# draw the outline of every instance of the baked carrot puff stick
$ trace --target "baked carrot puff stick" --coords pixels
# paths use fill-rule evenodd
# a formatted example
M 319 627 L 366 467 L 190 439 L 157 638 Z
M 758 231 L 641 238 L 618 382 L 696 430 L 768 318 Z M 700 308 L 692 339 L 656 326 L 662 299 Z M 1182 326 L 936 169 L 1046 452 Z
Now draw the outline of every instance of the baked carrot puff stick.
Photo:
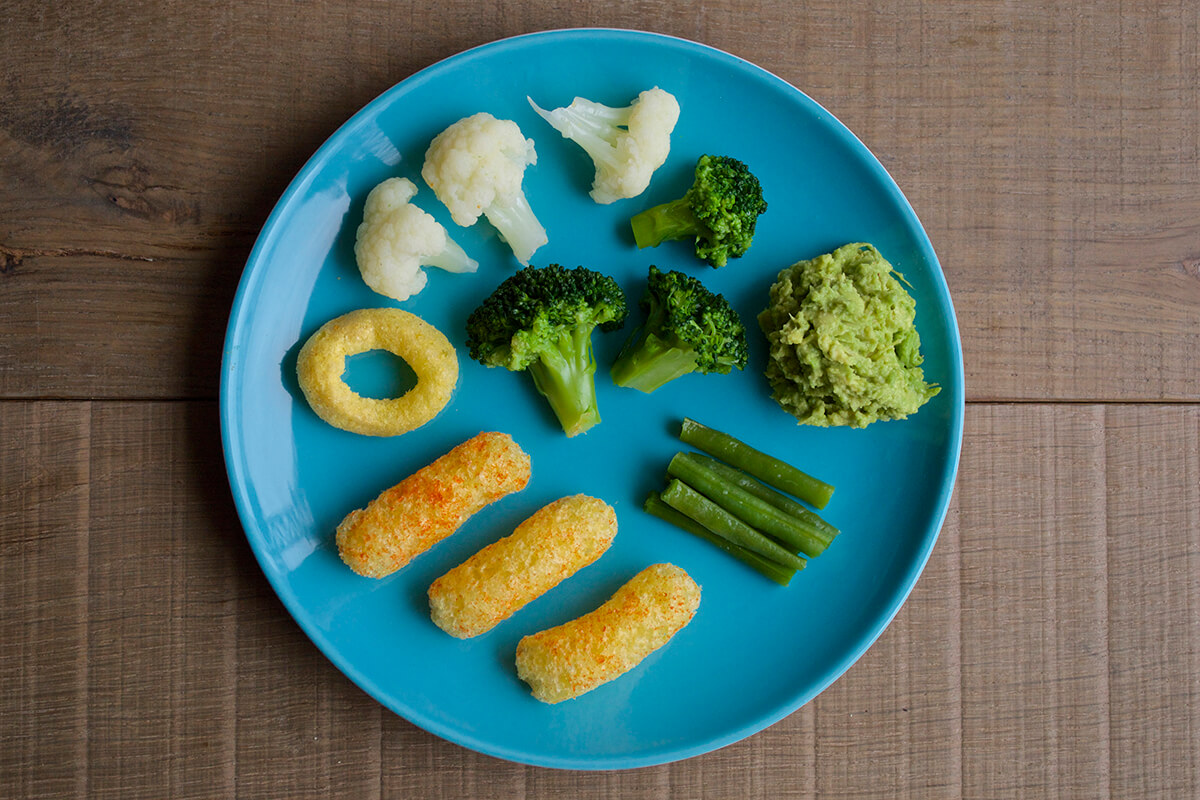
M 428 591 L 432 621 L 452 636 L 468 638 L 485 633 L 526 605 L 597 559 L 609 548 L 617 531 L 617 518 L 614 510 L 601 500 L 583 495 L 575 495 L 557 500 L 539 510 L 519 525 L 512 534 L 489 545 L 432 583 Z
M 381 494 L 364 508 L 350 512 L 337 528 L 336 541 L 341 558 L 354 572 L 367 577 L 382 578 L 405 566 L 409 561 L 453 533 L 471 516 L 489 504 L 526 486 L 530 476 L 530 458 L 508 434 L 483 432 L 468 440 Z
M 534 697 L 546 703 L 554 703 L 577 697 L 631 670 L 651 653 L 664 645 L 693 618 L 700 601 L 700 588 L 685 571 L 671 564 L 658 564 L 646 568 L 624 585 L 605 603 L 595 610 L 567 623 L 524 637 L 517 646 L 516 661 L 518 676 L 530 685 Z

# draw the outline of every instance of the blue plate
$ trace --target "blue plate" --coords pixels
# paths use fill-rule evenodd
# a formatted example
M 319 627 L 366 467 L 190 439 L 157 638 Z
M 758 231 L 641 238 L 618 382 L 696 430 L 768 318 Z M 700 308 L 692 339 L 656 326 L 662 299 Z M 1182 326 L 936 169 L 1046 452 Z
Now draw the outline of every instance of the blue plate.
M 514 761 L 561 768 L 629 768 L 678 760 L 722 747 L 771 725 L 813 698 L 858 659 L 899 610 L 927 560 L 945 515 L 957 467 L 964 408 L 961 349 L 951 300 L 932 246 L 904 196 L 871 153 L 827 111 L 787 83 L 742 60 L 696 43 L 641 32 L 571 29 L 516 37 L 470 50 L 417 73 L 364 107 L 321 147 L 286 190 L 251 252 L 231 314 L 222 367 L 221 413 L 228 472 L 241 520 L 261 566 L 291 615 L 340 670 L 384 705 L 427 730 L 471 749 Z M 526 173 L 524 189 L 551 238 L 533 263 L 583 264 L 616 276 L 635 305 L 650 263 L 695 274 L 734 303 L 751 330 L 751 364 L 742 374 L 683 377 L 650 396 L 612 386 L 606 368 L 638 318 L 636 309 L 624 332 L 595 336 L 602 423 L 577 439 L 566 439 L 527 376 L 479 366 L 465 354 L 464 319 L 517 264 L 486 222 L 458 229 L 419 175 L 430 138 L 453 121 L 480 110 L 515 121 L 536 144 L 539 162 Z M 439 327 L 459 349 L 461 376 L 453 400 L 432 423 L 396 439 L 363 437 L 335 429 L 315 417 L 299 392 L 294 371 L 298 346 L 325 321 L 355 308 L 397 305 L 363 285 L 351 251 L 366 194 L 378 181 L 399 174 L 422 187 L 414 202 L 434 215 L 482 265 L 475 276 L 431 271 L 425 291 L 401 305 Z M 779 269 L 851 241 L 872 241 L 905 276 L 916 299 L 927 376 L 944 390 L 911 418 L 856 430 L 801 427 L 771 400 L 764 376 L 765 343 L 753 322 Z M 683 415 L 724 429 L 837 485 L 825 516 L 844 533 L 784 589 L 709 546 L 641 511 L 646 492 L 660 487 Z M 481 429 L 509 432 L 533 458 L 530 486 L 475 515 L 459 532 L 384 581 L 356 577 L 338 560 L 332 532 L 345 514 Z M 430 623 L 425 592 L 432 580 L 554 498 L 589 493 L 615 506 L 621 530 L 607 555 L 485 635 L 465 642 L 451 638 Z M 700 610 L 689 626 L 630 673 L 576 700 L 552 706 L 535 701 L 514 671 L 514 649 L 521 636 L 586 613 L 645 565 L 666 561 L 684 567 L 704 588 Z M 593 172 L 587 156 L 533 113 L 526 94 L 546 109 L 567 104 L 577 95 L 619 106 L 655 84 L 675 94 L 682 108 L 669 159 L 643 196 L 600 207 L 587 196 Z M 697 262 L 682 242 L 638 252 L 627 227 L 630 214 L 684 193 L 696 158 L 707 152 L 743 159 L 760 176 L 769 205 L 750 253 L 718 271 Z M 389 375 L 386 360 L 368 355 L 351 359 L 350 382 L 367 394 L 402 389 Z

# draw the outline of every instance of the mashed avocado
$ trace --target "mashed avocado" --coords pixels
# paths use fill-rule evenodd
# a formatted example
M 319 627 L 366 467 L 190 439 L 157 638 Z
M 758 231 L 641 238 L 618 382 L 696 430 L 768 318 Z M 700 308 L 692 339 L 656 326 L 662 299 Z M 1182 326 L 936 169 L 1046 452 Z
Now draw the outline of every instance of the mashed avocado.
M 770 305 L 757 318 L 769 342 L 770 355 L 766 373 L 776 401 L 804 425 L 864 427 L 873 421 L 904 418 L 940 391 L 938 386 L 924 381 L 919 336 L 914 326 L 915 301 L 901 285 L 890 263 L 870 244 L 854 243 L 783 270 L 770 290 Z

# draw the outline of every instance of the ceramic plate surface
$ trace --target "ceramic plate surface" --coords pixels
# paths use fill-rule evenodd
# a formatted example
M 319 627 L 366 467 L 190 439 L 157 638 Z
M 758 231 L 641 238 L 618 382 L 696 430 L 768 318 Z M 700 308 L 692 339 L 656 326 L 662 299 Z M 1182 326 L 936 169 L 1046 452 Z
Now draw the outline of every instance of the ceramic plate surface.
M 743 60 L 692 42 L 639 32 L 574 29 L 528 35 L 472 49 L 415 74 L 367 105 L 332 136 L 301 170 L 270 216 L 249 258 L 231 314 L 222 368 L 221 411 L 224 446 L 233 493 L 249 541 L 273 587 L 297 622 L 336 666 L 378 701 L 422 728 L 477 751 L 520 762 L 562 768 L 625 769 L 691 757 L 737 741 L 778 721 L 817 695 L 861 656 L 899 610 L 931 553 L 951 496 L 962 434 L 964 375 L 952 302 L 931 244 L 900 190 L 867 148 L 834 117 L 794 87 Z M 443 127 L 478 110 L 514 120 L 536 144 L 539 162 L 525 173 L 525 191 L 551 239 L 533 262 L 588 266 L 615 276 L 635 307 L 624 332 L 595 335 L 601 424 L 579 438 L 565 438 L 528 376 L 484 368 L 466 356 L 464 322 L 471 310 L 518 266 L 486 221 L 459 229 L 419 176 L 425 148 Z M 763 372 L 767 349 L 754 321 L 780 268 L 857 240 L 874 243 L 912 286 L 927 378 L 943 391 L 911 418 L 853 430 L 800 427 L 770 399 Z M 659 488 L 685 414 L 783 457 L 838 487 L 823 515 L 843 533 L 784 589 L 640 509 L 646 493 Z M 439 327 L 458 348 L 461 374 L 453 400 L 433 422 L 399 438 L 371 438 L 340 431 L 322 422 L 306 405 L 295 378 L 297 349 L 323 322 L 353 309 L 399 305 Z M 509 432 L 533 458 L 529 487 L 476 514 L 460 531 L 385 580 L 354 576 L 338 559 L 332 532 L 346 513 L 482 429 Z M 553 499 L 577 492 L 601 497 L 617 509 L 620 531 L 607 555 L 484 636 L 459 642 L 429 620 L 426 591 L 431 581 Z M 630 673 L 576 700 L 552 706 L 535 701 L 516 675 L 512 656 L 520 637 L 592 610 L 640 568 L 668 561 L 685 568 L 704 588 L 694 622 Z M 636 308 L 649 264 L 693 274 L 731 300 L 751 331 L 750 364 L 742 374 L 683 377 L 651 395 L 612 386 L 606 368 L 640 317 Z M 594 169 L 587 156 L 533 113 L 526 94 L 546 109 L 566 105 L 577 95 L 619 107 L 652 85 L 674 93 L 682 109 L 669 158 L 642 196 L 602 207 L 587 197 Z M 769 206 L 749 254 L 718 271 L 695 260 L 683 242 L 639 252 L 627 227 L 631 214 L 685 193 L 698 155 L 727 154 L 745 161 L 760 177 Z M 390 175 L 410 178 L 421 188 L 414 202 L 434 215 L 482 266 L 474 276 L 431 271 L 425 291 L 400 305 L 369 290 L 357 274 L 352 245 L 367 192 Z M 411 385 L 388 357 L 370 353 L 348 361 L 350 385 L 376 397 Z

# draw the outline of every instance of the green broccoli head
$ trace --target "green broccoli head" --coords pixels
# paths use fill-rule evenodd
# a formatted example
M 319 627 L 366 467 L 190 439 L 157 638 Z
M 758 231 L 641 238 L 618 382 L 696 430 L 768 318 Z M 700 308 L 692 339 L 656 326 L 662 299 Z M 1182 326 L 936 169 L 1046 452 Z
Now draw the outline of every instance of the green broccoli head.
M 526 267 L 508 278 L 472 312 L 467 321 L 467 345 L 471 358 L 486 366 L 499 366 L 512 371 L 529 371 L 539 392 L 546 397 L 568 436 L 578 435 L 599 422 L 594 383 L 595 362 L 592 347 L 592 331 L 598 327 L 603 333 L 622 327 L 628 312 L 625 296 L 612 277 L 581 267 L 569 269 L 553 264 L 542 268 Z
M 682 198 L 652 208 L 635 215 L 630 221 L 638 248 L 653 247 L 667 240 L 694 238 L 696 255 L 714 267 L 724 266 L 729 258 L 741 257 L 751 246 L 758 218 L 767 208 L 759 182 L 744 163 L 731 157 L 704 155 L 696 163 L 694 184 Z
M 626 342 L 611 371 L 615 384 L 649 393 L 668 382 L 691 372 L 727 374 L 733 368 L 744 369 L 748 359 L 746 332 L 740 317 L 724 297 L 709 290 L 697 279 L 677 271 L 663 272 L 650 266 L 646 291 L 639 305 L 647 314 L 646 322 Z

